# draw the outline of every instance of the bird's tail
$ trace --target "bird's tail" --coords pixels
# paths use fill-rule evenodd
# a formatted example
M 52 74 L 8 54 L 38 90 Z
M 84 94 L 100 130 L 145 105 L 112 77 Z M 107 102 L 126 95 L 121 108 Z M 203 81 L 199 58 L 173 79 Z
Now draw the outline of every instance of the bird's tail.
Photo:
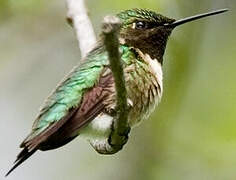
M 37 149 L 33 149 L 33 150 L 29 152 L 27 147 L 23 147 L 25 148 L 19 153 L 15 162 L 14 163 L 13 167 L 9 170 L 5 176 L 6 177 L 16 168 L 27 159 L 33 154 L 37 151 Z

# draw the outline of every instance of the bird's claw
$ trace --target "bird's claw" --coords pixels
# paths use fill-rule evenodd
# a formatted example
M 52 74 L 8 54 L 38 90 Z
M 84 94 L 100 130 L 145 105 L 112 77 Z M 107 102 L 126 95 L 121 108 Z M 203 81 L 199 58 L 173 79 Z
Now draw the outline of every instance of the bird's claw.
M 112 131 L 109 136 L 108 140 L 108 144 L 112 147 L 112 150 L 113 148 L 115 152 L 117 152 L 122 149 L 125 144 L 127 143 L 129 137 L 130 129 L 132 128 L 128 127 L 125 130 L 125 131 L 120 134 L 114 134 L 114 129 L 112 129 Z M 118 139 L 118 142 L 113 142 L 112 138 L 114 137 L 112 136 L 119 136 L 115 138 Z

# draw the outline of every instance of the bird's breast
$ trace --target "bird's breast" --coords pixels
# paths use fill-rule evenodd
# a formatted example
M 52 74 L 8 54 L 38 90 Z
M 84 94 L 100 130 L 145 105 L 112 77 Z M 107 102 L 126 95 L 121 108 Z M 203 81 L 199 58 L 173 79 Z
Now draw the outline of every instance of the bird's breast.
M 161 64 L 155 59 L 151 59 L 151 58 L 148 54 L 144 54 L 137 50 L 141 59 L 136 61 L 136 62 L 125 69 L 125 73 L 127 85 L 128 97 L 131 102 L 132 106 L 131 111 L 129 114 L 129 121 L 131 126 L 132 126 L 138 123 L 143 119 L 148 118 L 150 114 L 155 108 L 161 98 L 163 89 L 162 81 L 162 77 L 163 77 Z

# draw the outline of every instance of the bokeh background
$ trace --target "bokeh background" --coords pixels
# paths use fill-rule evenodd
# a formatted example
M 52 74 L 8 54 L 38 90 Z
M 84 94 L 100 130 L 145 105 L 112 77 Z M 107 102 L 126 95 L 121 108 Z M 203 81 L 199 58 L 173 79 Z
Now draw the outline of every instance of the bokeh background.
M 74 180 L 81 179 L 90 180 L 94 179 L 101 180 L 118 180 L 122 179 L 135 180 L 236 180 L 236 174 L 236 33 L 236 0 L 230 0 L 100 0 L 87 0 L 88 9 L 97 34 L 99 33 L 100 25 L 103 16 L 115 13 L 128 8 L 140 7 L 154 10 L 170 17 L 180 18 L 215 9 L 228 7 L 232 10 L 227 13 L 181 26 L 174 31 L 169 41 L 164 60 L 164 95 L 161 103 L 151 117 L 132 131 L 129 141 L 122 151 L 112 156 L 103 156 L 96 153 L 85 140 L 78 138 L 69 144 L 57 150 L 37 153 L 7 178 L 11 180 Z M 19 151 L 18 145 L 29 132 L 40 105 L 60 80 L 80 59 L 80 53 L 73 30 L 65 21 L 66 13 L 66 6 L 65 1 L 47 0 L 0 0 L 0 132 L 0 179 L 4 179 L 4 175 L 11 165 Z

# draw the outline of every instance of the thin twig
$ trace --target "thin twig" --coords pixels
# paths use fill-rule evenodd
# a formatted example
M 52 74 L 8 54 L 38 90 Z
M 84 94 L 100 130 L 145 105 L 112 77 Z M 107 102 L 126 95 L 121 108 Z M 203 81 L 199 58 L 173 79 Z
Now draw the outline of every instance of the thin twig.
M 86 56 L 88 52 L 92 49 L 96 42 L 96 38 L 90 19 L 89 19 L 87 11 L 84 0 L 67 0 L 67 4 L 68 10 L 67 19 L 70 24 L 72 24 L 75 30 L 80 49 L 82 58 Z
M 120 30 L 121 24 L 120 19 L 114 16 L 106 16 L 104 19 L 103 26 L 102 30 L 104 35 L 104 43 L 109 56 L 110 65 L 113 75 L 115 83 L 115 86 L 117 94 L 116 100 L 117 100 L 116 108 L 117 114 L 115 118 L 113 126 L 113 130 L 110 136 L 109 142 L 113 149 L 113 153 L 115 153 L 119 151 L 127 141 L 128 140 L 128 136 L 130 129 L 128 125 L 128 115 L 127 98 L 127 94 L 125 85 L 125 81 L 123 69 L 121 59 L 120 61 L 119 45 L 118 34 Z

